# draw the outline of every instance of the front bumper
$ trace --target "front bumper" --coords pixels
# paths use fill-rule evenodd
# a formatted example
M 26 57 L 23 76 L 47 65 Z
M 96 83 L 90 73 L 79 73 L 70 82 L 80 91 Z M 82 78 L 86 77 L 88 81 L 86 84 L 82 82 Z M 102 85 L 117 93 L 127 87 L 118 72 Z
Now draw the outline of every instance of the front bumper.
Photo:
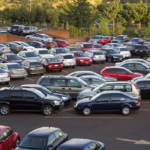
M 11 74 L 11 78 L 22 78 L 27 77 L 27 74 Z
M 125 59 L 123 58 L 113 58 L 112 57 L 113 61 L 123 61 Z

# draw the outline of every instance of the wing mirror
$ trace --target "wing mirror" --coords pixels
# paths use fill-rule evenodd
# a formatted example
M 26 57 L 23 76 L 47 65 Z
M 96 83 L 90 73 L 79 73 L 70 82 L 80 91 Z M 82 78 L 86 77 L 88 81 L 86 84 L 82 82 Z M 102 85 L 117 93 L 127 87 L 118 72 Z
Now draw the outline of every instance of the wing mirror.
M 47 150 L 49 150 L 50 146 L 52 149 L 53 145 L 49 144 L 51 145 L 48 145 Z

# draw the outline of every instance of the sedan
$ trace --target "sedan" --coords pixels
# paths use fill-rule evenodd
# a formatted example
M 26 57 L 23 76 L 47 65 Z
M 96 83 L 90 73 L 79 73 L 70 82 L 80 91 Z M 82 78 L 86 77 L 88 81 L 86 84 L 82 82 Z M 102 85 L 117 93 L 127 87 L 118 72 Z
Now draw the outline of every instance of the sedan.
M 129 49 L 125 47 L 118 47 L 114 49 L 117 50 L 120 54 L 124 56 L 124 58 L 131 58 L 131 54 Z
M 42 42 L 34 41 L 27 41 L 26 43 L 31 46 L 35 48 L 46 48 L 46 47 Z
M 95 35 L 95 36 L 91 38 L 88 42 L 92 43 L 95 44 L 93 43 L 98 43 L 99 41 L 102 37 L 102 35 Z
M 138 97 L 134 97 L 123 92 L 117 91 L 105 91 L 98 94 L 97 94 L 91 98 L 88 98 L 82 99 L 74 104 L 74 108 L 76 112 L 81 113 L 86 116 L 88 116 L 92 114 L 92 113 L 103 112 L 120 112 L 124 115 L 126 116 L 129 115 L 132 110 L 139 110 L 140 106 L 139 98 Z
M 112 38 L 113 37 L 107 36 L 103 36 L 98 42 L 99 44 L 103 44 L 104 45 L 111 42 Z
M 54 55 L 59 54 L 65 54 L 69 52 L 64 48 L 54 48 L 49 51 Z
M 144 42 L 145 41 L 141 38 L 133 38 L 127 43 L 132 44 L 143 44 Z
M 2 69 L 0 69 L 0 83 L 4 83 L 9 84 L 10 81 L 10 77 L 9 73 L 8 73 Z
M 0 44 L 0 54 L 8 53 L 11 52 L 10 48 L 3 44 Z
M 8 74 L 9 72 L 10 77 L 13 78 L 23 78 L 23 79 L 27 76 L 27 72 L 26 71 L 20 64 L 16 63 L 6 63 L 4 64 L 0 64 L 0 68 L 7 72 Z
M 20 142 L 20 137 L 18 133 L 16 132 L 11 128 L 7 126 L 0 125 L 0 150 L 13 150 L 17 147 L 19 146 Z
M 65 132 L 64 134 L 61 129 L 53 127 L 40 127 L 42 128 L 38 128 L 32 131 L 26 135 L 26 136 L 20 144 L 18 148 L 14 149 L 17 150 L 30 150 L 32 149 L 39 150 L 37 149 L 42 150 L 48 150 L 52 149 L 56 150 L 57 148 L 58 147 L 66 141 L 68 140 L 68 136 Z

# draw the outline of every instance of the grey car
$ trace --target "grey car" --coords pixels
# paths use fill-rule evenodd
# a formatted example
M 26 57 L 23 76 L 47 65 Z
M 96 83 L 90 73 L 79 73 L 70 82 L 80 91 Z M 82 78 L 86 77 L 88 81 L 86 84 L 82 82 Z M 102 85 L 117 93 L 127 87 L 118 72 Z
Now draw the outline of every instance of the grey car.
M 119 35 L 117 36 L 110 42 L 115 43 L 128 42 L 129 40 L 128 35 Z
M 0 54 L 9 53 L 11 52 L 10 48 L 3 44 L 0 44 Z
M 98 51 L 90 50 L 92 51 L 87 51 L 84 53 L 94 61 L 92 62 L 100 62 L 104 63 L 106 61 L 106 57 L 103 52 L 99 51 Z
M 92 71 L 78 71 L 74 72 L 70 73 L 72 74 L 68 74 L 68 76 L 81 77 L 81 76 L 90 75 L 99 77 L 107 81 L 107 82 L 111 82 L 116 81 L 118 80 L 115 78 L 104 76 L 102 76 Z
M 23 52 L 19 52 L 17 55 L 21 58 L 19 59 L 26 60 L 39 60 L 40 57 L 34 52 L 32 51 L 21 51 Z
M 139 89 L 138 91 L 137 87 L 134 82 L 130 81 L 132 82 L 129 81 L 125 82 L 127 81 L 123 82 L 121 81 L 119 82 L 108 82 L 101 84 L 102 85 L 95 87 L 97 88 L 90 89 L 86 89 L 82 91 L 80 91 L 77 97 L 77 100 L 83 99 L 84 98 L 91 97 L 97 94 L 98 93 L 105 91 L 111 91 L 113 90 L 125 92 L 125 93 L 133 96 L 138 96 L 141 100 Z
M 16 63 L 7 63 L 3 64 L 0 64 L 0 68 L 2 69 L 8 73 L 9 73 L 10 77 L 13 78 L 25 78 L 27 76 L 27 72 L 26 71 L 20 64 Z

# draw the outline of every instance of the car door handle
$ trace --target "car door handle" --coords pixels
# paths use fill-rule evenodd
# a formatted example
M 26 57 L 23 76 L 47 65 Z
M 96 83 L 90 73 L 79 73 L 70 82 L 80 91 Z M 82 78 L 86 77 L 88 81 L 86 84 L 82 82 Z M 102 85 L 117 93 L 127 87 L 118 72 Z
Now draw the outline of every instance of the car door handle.
M 64 89 L 66 88 L 61 88 Z

